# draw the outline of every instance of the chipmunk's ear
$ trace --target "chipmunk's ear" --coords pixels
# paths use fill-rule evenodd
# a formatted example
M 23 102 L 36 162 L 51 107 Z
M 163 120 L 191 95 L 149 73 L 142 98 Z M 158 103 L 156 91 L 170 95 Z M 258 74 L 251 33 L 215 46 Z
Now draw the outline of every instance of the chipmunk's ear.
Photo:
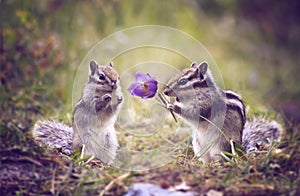
M 95 73 L 98 68 L 98 63 L 97 65 L 96 61 L 92 60 L 90 63 L 89 75 L 91 75 L 91 76 L 95 74 Z
M 109 66 L 113 67 L 113 62 L 111 62 L 110 61 Z
M 195 61 L 191 63 L 190 67 L 194 68 L 195 67 L 197 66 L 197 61 L 196 63 Z
M 206 72 L 207 74 L 208 67 L 208 63 L 205 61 L 204 61 L 200 63 L 198 67 L 200 80 L 204 80 L 205 78 Z

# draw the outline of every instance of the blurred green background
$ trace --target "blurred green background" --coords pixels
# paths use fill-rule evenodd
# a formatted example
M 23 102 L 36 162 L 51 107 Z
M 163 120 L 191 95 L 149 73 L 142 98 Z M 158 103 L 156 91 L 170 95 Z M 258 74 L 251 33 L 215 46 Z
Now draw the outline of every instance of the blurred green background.
M 59 118 L 70 123 L 72 108 L 72 88 L 77 69 L 84 57 L 92 47 L 107 36 L 120 30 L 140 25 L 164 25 L 179 29 L 189 34 L 201 42 L 207 49 L 215 60 L 222 74 L 226 88 L 233 90 L 241 94 L 248 105 L 256 111 L 264 112 L 272 108 L 283 113 L 290 121 L 300 122 L 300 116 L 298 112 L 300 108 L 300 85 L 298 84 L 300 40 L 300 3 L 296 0 L 281 1 L 269 0 L 230 0 L 226 1 L 214 0 L 149 0 L 145 1 L 137 0 L 91 0 L 87 1 L 71 0 L 62 1 L 58 0 L 38 1 L 22 0 L 0 0 L 1 9 L 0 13 L 1 21 L 1 70 L 0 74 L 1 82 L 1 111 L 0 118 L 2 127 L 18 127 L 22 130 L 28 130 L 38 118 Z M 189 65 L 176 64 L 179 69 Z

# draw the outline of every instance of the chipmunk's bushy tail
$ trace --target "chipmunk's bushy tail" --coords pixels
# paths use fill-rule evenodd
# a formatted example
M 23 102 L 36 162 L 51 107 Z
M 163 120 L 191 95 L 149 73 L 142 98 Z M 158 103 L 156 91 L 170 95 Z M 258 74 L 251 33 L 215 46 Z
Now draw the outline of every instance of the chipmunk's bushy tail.
M 242 139 L 242 144 L 244 148 L 247 153 L 257 150 L 262 144 L 267 144 L 267 145 L 273 142 L 277 142 L 281 140 L 283 130 L 282 126 L 277 122 L 275 120 L 271 120 L 264 118 L 253 118 L 251 119 L 246 121 L 243 132 Z
M 33 136 L 36 141 L 41 145 L 45 145 L 59 150 L 63 153 L 69 155 L 72 153 L 72 145 L 73 129 L 70 127 L 64 124 L 52 121 L 38 121 L 35 125 L 32 131 Z

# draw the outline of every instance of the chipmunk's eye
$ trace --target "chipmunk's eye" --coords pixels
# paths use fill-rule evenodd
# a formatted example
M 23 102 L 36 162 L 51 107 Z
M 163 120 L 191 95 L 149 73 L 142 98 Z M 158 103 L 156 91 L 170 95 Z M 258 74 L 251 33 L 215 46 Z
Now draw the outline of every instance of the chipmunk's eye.
M 183 78 L 178 81 L 178 85 L 183 85 L 187 83 L 188 81 L 188 79 L 187 78 Z
M 99 79 L 101 80 L 105 80 L 105 75 L 103 74 L 99 74 Z

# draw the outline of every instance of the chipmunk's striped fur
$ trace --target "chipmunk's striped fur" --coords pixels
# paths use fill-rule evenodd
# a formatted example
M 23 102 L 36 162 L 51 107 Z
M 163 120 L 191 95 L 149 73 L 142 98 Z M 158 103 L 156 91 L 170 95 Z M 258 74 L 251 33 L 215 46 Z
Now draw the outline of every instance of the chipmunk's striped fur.
M 116 152 L 118 147 L 118 143 L 114 125 L 117 119 L 117 115 L 120 109 L 123 99 L 119 80 L 119 76 L 111 64 L 105 66 L 99 65 L 94 61 L 90 61 L 89 80 L 84 88 L 82 97 L 76 105 L 73 112 L 73 121 L 72 128 L 60 123 L 46 121 L 38 122 L 33 129 L 33 135 L 36 141 L 42 144 L 46 144 L 52 148 L 59 148 L 63 153 L 70 154 L 75 149 L 81 147 L 84 143 L 85 147 L 84 155 L 93 155 L 104 163 L 111 164 L 116 156 Z
M 198 65 L 195 61 L 190 67 L 183 70 L 169 81 L 164 89 L 164 94 L 171 97 L 177 97 L 174 104 L 168 104 L 168 108 L 181 116 L 193 129 L 193 146 L 195 155 L 200 157 L 200 161 L 208 162 L 222 159 L 220 153 L 223 151 L 230 151 L 231 149 L 229 141 L 232 140 L 238 144 L 243 144 L 245 149 L 248 151 L 253 148 L 253 144 L 260 143 L 272 134 L 273 137 L 269 139 L 279 139 L 281 135 L 282 130 L 279 124 L 275 122 L 270 124 L 266 121 L 258 122 L 246 122 L 245 106 L 239 95 L 231 91 L 224 90 L 218 87 L 209 71 L 207 62 L 203 62 Z

